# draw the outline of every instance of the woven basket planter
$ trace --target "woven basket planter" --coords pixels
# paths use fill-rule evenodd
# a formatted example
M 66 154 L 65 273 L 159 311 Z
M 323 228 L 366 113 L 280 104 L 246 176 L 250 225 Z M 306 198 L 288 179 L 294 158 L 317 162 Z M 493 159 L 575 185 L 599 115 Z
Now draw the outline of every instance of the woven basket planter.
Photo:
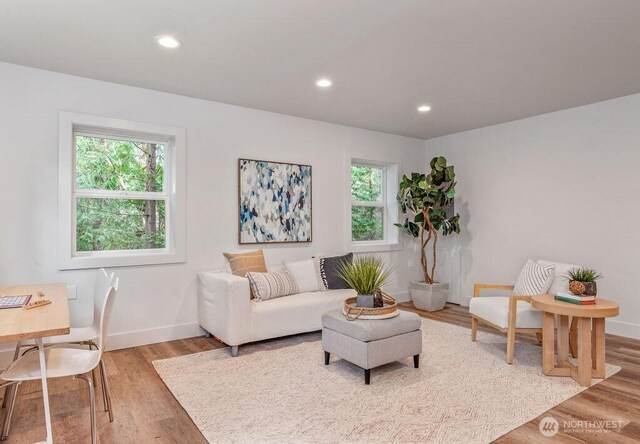
M 386 294 L 383 294 L 384 307 L 374 308 L 357 307 L 357 298 L 355 297 L 349 298 L 344 301 L 343 309 L 343 313 L 348 320 L 363 319 L 385 319 L 397 316 L 399 314 L 397 302 L 394 298 Z
M 596 282 L 582 282 L 573 280 L 569 282 L 569 289 L 572 293 L 577 295 L 596 296 L 597 292 L 597 286 Z

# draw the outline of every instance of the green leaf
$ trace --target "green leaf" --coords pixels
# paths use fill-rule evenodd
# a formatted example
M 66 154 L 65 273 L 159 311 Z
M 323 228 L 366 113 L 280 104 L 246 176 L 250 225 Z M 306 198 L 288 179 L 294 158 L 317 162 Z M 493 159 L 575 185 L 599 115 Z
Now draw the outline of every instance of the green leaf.
M 446 196 L 447 194 L 447 198 L 451 199 L 454 198 L 454 197 L 456 193 L 455 187 L 452 187 L 447 191 Z

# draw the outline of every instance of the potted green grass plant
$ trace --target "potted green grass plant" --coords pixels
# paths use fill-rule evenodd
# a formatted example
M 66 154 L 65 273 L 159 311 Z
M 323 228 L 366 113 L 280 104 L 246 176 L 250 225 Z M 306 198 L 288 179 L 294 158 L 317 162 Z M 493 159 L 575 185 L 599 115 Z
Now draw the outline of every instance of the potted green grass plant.
M 379 307 L 383 307 L 383 301 L 381 289 L 389 280 L 391 275 L 392 269 L 386 266 L 380 257 L 373 255 L 355 256 L 352 262 L 344 261 L 338 267 L 337 274 L 350 286 L 357 292 L 357 306 L 369 308 Z
M 597 286 L 596 281 L 603 277 L 593 269 L 587 268 L 571 268 L 565 276 L 569 281 L 569 288 L 572 293 L 579 295 L 596 296 L 597 292 Z
M 456 191 L 456 185 L 454 167 L 447 164 L 446 158 L 440 156 L 432 159 L 430 163 L 431 170 L 430 174 L 418 173 L 412 173 L 410 177 L 404 175 L 401 181 L 397 198 L 402 212 L 411 214 L 411 218 L 406 218 L 404 224 L 394 224 L 403 230 L 407 235 L 420 239 L 421 263 L 424 280 L 410 283 L 410 292 L 413 303 L 417 308 L 428 311 L 435 311 L 440 310 L 445 306 L 449 293 L 449 284 L 436 281 L 435 276 L 437 256 L 437 245 L 439 233 L 445 236 L 455 233 L 460 233 L 459 215 L 450 215 L 448 211 L 453 209 L 453 202 Z M 431 256 L 430 260 L 427 250 L 431 243 Z

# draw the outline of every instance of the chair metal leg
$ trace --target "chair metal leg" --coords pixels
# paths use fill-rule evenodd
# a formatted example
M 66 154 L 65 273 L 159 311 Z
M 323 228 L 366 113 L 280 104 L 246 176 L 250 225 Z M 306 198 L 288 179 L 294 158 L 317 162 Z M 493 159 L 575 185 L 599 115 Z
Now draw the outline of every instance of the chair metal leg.
M 94 368 L 91 372 L 92 381 L 94 388 L 98 386 L 97 384 L 98 376 L 97 378 L 97 373 L 98 369 Z M 93 350 L 94 346 L 91 342 L 87 343 L 89 350 Z M 103 402 L 104 400 L 104 389 L 103 387 Z M 106 401 L 105 403 L 105 410 L 106 408 Z
M 98 386 L 97 384 L 98 378 L 97 374 L 99 370 L 101 373 L 100 379 L 102 383 L 100 384 L 103 397 L 103 404 L 105 412 L 109 411 L 108 408 L 107 398 L 107 394 L 104 382 L 104 376 L 102 376 L 102 372 L 96 367 L 91 372 L 94 389 Z M 93 349 L 98 349 L 98 346 L 92 341 L 88 341 L 86 344 L 88 345 L 90 350 Z
M 82 375 L 75 375 L 76 378 L 84 380 L 87 384 L 89 392 L 90 404 L 90 409 L 91 431 L 91 444 L 97 444 L 97 434 L 95 404 L 95 396 L 93 383 L 91 379 Z
M 20 351 L 22 347 L 22 344 L 20 340 L 16 345 L 14 356 L 12 362 L 16 361 L 19 357 L 20 355 Z M 5 396 L 3 399 L 2 406 L 3 410 L 6 407 L 8 398 L 10 393 L 9 390 L 11 386 L 10 386 L 5 389 Z
M 108 411 L 109 415 L 110 422 L 113 422 L 113 417 L 112 406 L 110 396 L 110 391 L 107 376 L 106 368 L 103 360 L 100 360 L 100 364 L 101 382 L 103 389 L 105 397 L 104 396 L 105 406 L 105 411 Z
M 9 435 L 10 427 L 13 413 L 17 396 L 17 393 L 20 382 L 19 382 L 7 387 L 7 397 L 10 398 L 8 402 L 8 409 L 5 415 L 2 431 L 0 438 L 2 441 L 6 440 Z
M 236 345 L 231 347 L 231 356 L 233 357 L 237 357 L 239 353 L 239 346 Z

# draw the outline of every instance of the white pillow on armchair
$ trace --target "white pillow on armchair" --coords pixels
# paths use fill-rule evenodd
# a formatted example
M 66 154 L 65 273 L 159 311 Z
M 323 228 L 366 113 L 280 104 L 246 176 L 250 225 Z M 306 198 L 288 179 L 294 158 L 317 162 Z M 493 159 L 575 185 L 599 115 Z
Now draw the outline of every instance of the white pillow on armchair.
M 575 268 L 580 268 L 576 265 L 566 264 L 561 263 L 557 263 L 544 260 L 538 260 L 537 263 L 544 266 L 555 265 L 554 277 L 550 287 L 549 286 L 548 293 L 551 294 L 558 294 L 559 292 L 568 293 L 569 291 L 569 281 L 566 277 L 566 275 L 570 269 Z

